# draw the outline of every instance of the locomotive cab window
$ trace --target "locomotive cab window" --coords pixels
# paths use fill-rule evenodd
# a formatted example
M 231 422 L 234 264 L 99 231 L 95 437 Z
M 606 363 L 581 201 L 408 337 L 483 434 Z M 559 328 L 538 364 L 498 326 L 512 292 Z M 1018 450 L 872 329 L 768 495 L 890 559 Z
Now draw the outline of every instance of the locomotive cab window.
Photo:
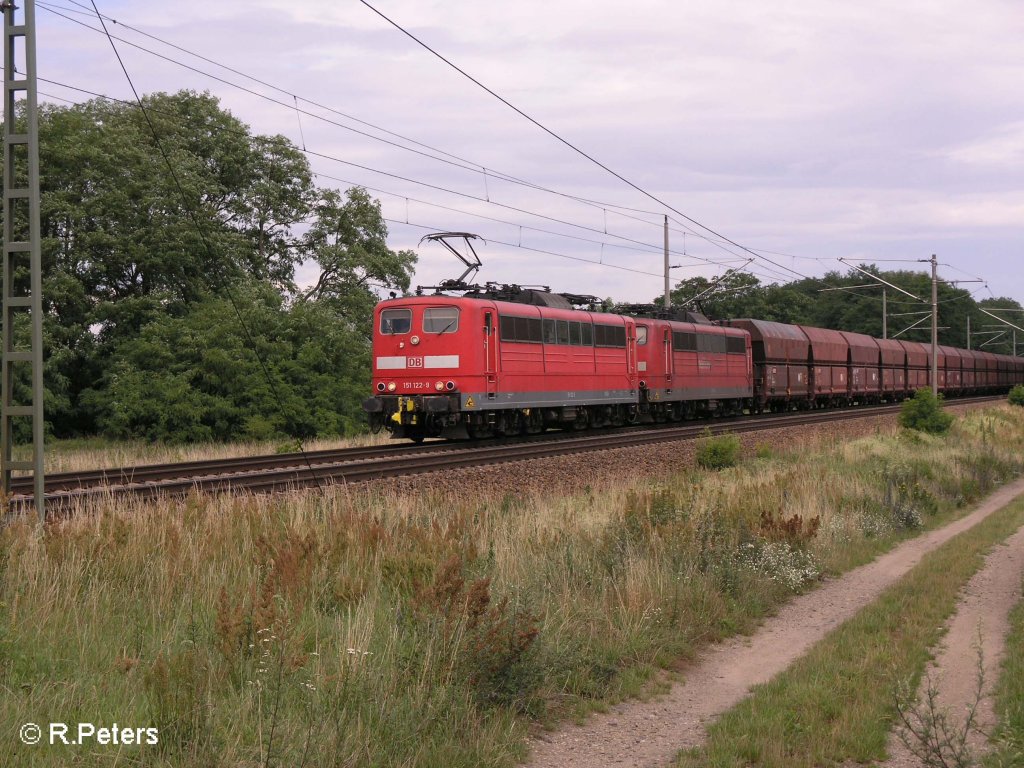
M 411 330 L 412 312 L 410 309 L 384 309 L 380 315 L 380 333 L 385 335 L 406 334 Z
M 441 334 L 446 333 L 455 333 L 458 329 L 460 309 L 456 307 L 433 307 L 424 310 L 423 319 L 423 333 Z
M 647 344 L 648 334 L 648 327 L 644 325 L 636 325 L 636 342 L 638 346 L 643 346 Z

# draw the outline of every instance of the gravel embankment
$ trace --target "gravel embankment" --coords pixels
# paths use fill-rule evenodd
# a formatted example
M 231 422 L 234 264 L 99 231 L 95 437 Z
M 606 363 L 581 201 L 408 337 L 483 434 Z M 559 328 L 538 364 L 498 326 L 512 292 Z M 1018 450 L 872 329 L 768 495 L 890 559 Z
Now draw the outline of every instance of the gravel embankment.
M 696 440 L 685 440 L 628 448 L 608 450 L 454 470 L 443 473 L 405 477 L 379 483 L 378 488 L 402 495 L 421 492 L 448 492 L 461 497 L 510 494 L 520 497 L 556 493 L 570 494 L 587 490 L 597 491 L 604 486 L 621 483 L 625 479 L 654 479 L 679 473 L 693 467 Z M 761 430 L 739 435 L 745 456 L 753 456 L 758 447 L 767 446 L 774 453 L 784 453 L 796 447 L 805 448 L 812 445 L 828 445 L 895 429 L 897 416 L 893 414 L 841 421 L 836 423 Z M 965 412 L 980 405 L 949 406 L 952 412 Z

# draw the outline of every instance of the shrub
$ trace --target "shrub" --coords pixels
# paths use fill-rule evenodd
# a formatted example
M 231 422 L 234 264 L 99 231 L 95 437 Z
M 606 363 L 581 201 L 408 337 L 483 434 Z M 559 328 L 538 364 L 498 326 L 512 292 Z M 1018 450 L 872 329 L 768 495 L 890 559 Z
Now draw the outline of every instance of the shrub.
M 917 391 L 914 397 L 903 403 L 899 417 L 899 422 L 902 427 L 932 434 L 945 434 L 950 428 L 954 420 L 953 416 L 942 410 L 943 397 L 934 395 L 930 388 L 922 388 Z
M 1024 384 L 1018 384 L 1012 388 L 1009 394 L 1008 400 L 1010 404 L 1024 407 Z
M 696 462 L 701 468 L 717 470 L 735 466 L 738 462 L 741 446 L 740 439 L 736 435 L 727 434 L 716 436 L 712 436 L 708 428 L 698 444 L 696 455 Z

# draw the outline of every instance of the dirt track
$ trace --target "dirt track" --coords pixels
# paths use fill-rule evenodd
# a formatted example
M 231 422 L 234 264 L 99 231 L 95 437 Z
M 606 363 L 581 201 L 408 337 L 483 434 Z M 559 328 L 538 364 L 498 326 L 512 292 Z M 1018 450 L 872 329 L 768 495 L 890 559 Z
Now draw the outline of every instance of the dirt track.
M 606 714 L 593 716 L 581 727 L 570 726 L 539 738 L 532 746 L 532 755 L 527 765 L 536 768 L 611 766 L 664 766 L 670 762 L 678 750 L 699 745 L 704 740 L 706 722 L 737 704 L 752 686 L 769 680 L 806 652 L 813 645 L 877 597 L 886 588 L 914 567 L 924 555 L 976 524 L 1024 492 L 1024 480 L 1019 480 L 997 491 L 966 517 L 901 545 L 871 563 L 858 568 L 808 594 L 797 597 L 766 622 L 750 637 L 735 638 L 705 650 L 685 672 L 685 682 L 674 686 L 666 696 L 650 702 L 625 702 Z M 1018 563 L 1024 537 L 1020 532 L 995 552 L 1016 552 Z M 983 612 L 1003 609 L 1004 601 L 983 602 Z M 976 656 L 968 640 L 968 668 L 974 672 Z M 966 592 L 988 592 L 985 582 L 973 583 Z M 1018 569 L 1010 600 L 1019 595 L 1021 573 Z M 990 635 L 1004 636 L 993 626 Z M 967 637 L 976 633 L 968 623 Z M 948 641 L 952 649 L 954 636 L 951 631 Z M 949 668 L 965 665 L 952 661 Z
M 1008 613 L 1020 598 L 1022 576 L 1024 572 L 1024 528 L 993 549 L 986 559 L 984 566 L 968 583 L 934 661 L 927 670 L 918 695 L 919 701 L 924 701 L 930 680 L 939 709 L 948 714 L 958 730 L 963 727 L 967 709 L 977 698 L 980 647 L 984 684 L 976 715 L 976 723 L 983 732 L 990 732 L 996 721 L 992 697 L 1005 647 L 1005 639 L 1009 629 Z M 880 765 L 886 768 L 917 768 L 925 764 L 913 755 L 901 739 L 894 734 L 889 743 L 890 760 Z M 985 739 L 979 732 L 970 733 L 967 743 L 973 755 L 978 755 L 985 749 Z

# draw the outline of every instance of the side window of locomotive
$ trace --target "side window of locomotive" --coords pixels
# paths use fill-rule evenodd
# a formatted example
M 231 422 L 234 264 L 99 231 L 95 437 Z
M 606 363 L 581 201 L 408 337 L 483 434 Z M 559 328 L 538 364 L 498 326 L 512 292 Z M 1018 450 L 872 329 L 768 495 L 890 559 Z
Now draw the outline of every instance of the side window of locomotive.
M 643 346 L 647 344 L 648 336 L 648 327 L 644 325 L 636 325 L 636 342 L 638 346 Z
M 597 324 L 594 328 L 595 336 L 595 346 L 604 347 L 617 347 L 624 348 L 626 345 L 626 335 L 624 326 L 613 326 Z
M 569 341 L 569 322 L 564 320 L 557 320 L 557 343 L 561 345 L 568 345 Z
M 746 346 L 744 337 L 734 336 L 727 336 L 727 352 L 730 354 L 746 354 Z
M 683 332 L 675 331 L 673 334 L 673 347 L 676 352 L 688 352 L 697 351 L 697 334 L 688 332 Z
M 500 337 L 502 341 L 524 343 L 540 343 L 542 339 L 542 332 L 541 319 L 502 315 L 500 319 Z
M 543 342 L 546 344 L 557 344 L 556 331 L 556 324 L 555 320 L 549 319 L 543 319 Z
M 455 333 L 458 329 L 460 309 L 456 307 L 436 307 L 424 309 L 423 318 L 423 329 L 424 333 L 432 334 Z
M 380 333 L 386 335 L 407 334 L 411 329 L 412 311 L 409 309 L 384 309 L 380 315 Z
M 570 337 L 569 341 L 570 345 L 578 346 L 581 345 L 581 323 L 574 321 L 570 321 L 569 326 L 569 331 Z
M 499 315 L 499 332 L 501 341 L 509 342 L 516 341 L 515 334 L 515 325 L 516 317 L 505 315 Z
M 581 323 L 581 344 L 584 346 L 593 346 L 593 326 L 590 322 Z
M 727 351 L 726 340 L 724 336 L 702 333 L 697 333 L 697 351 L 711 353 L 724 353 Z

